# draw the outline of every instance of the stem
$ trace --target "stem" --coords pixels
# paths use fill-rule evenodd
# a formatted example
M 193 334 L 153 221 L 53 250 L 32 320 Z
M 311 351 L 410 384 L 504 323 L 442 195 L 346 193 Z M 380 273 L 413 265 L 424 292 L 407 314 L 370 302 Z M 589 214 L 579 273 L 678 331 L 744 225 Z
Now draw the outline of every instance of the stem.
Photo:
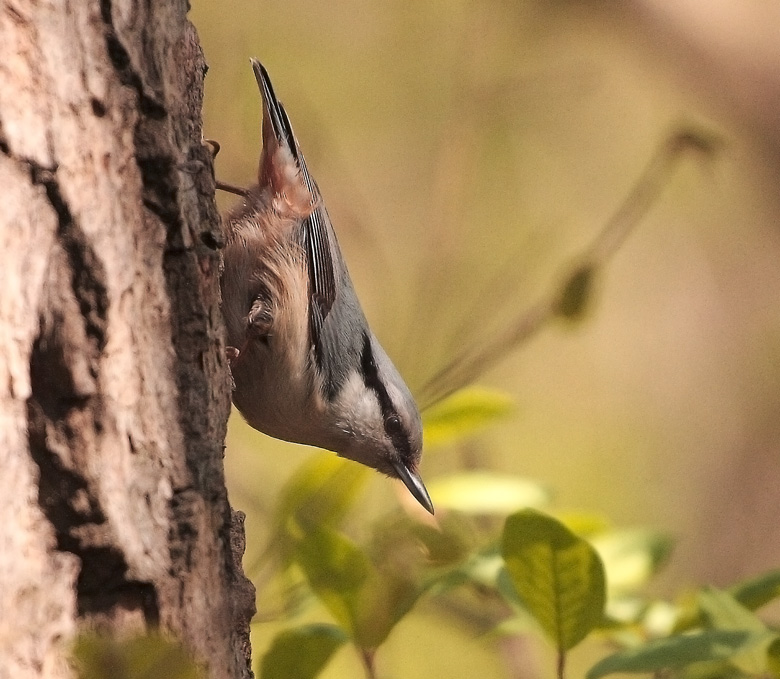
M 558 315 L 561 289 L 580 273 L 594 273 L 604 268 L 648 212 L 672 178 L 676 165 L 685 152 L 695 151 L 706 157 L 714 154 L 718 148 L 717 140 L 711 139 L 704 134 L 686 129 L 679 129 L 671 134 L 656 151 L 633 187 L 606 224 L 573 262 L 563 270 L 559 280 L 553 282 L 550 291 L 521 313 L 508 325 L 506 330 L 480 346 L 460 354 L 430 379 L 423 389 L 422 403 L 426 406 L 436 403 L 473 380 L 504 357 L 509 350 L 527 340 Z
M 362 648 L 358 650 L 365 669 L 366 679 L 377 679 L 375 663 L 375 649 L 366 649 Z
M 558 649 L 557 666 L 557 679 L 565 679 L 565 668 L 566 654 L 563 649 Z

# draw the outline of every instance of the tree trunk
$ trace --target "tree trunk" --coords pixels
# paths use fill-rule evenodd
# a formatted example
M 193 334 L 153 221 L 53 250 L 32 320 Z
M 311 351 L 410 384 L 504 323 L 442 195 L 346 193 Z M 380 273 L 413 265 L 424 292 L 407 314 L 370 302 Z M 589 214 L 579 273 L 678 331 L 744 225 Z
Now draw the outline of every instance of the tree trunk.
M 72 677 L 69 657 L 72 640 L 86 628 L 114 635 L 161 629 L 183 642 L 214 678 L 250 677 L 248 632 L 254 596 L 240 569 L 241 522 L 232 521 L 223 479 L 222 450 L 230 402 L 218 284 L 220 231 L 209 150 L 201 144 L 201 108 L 204 61 L 183 0 L 0 0 L 0 267 L 0 635 L 0 677 Z

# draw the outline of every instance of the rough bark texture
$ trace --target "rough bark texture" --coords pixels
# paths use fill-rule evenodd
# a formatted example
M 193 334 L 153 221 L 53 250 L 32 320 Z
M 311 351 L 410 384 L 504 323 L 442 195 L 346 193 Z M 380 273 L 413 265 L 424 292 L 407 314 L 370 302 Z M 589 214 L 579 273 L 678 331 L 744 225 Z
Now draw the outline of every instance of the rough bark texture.
M 0 0 L 0 267 L 0 598 L 0 677 L 71 677 L 67 654 L 74 636 L 87 627 L 117 634 L 161 627 L 185 643 L 214 677 L 248 677 L 248 623 L 253 597 L 231 546 L 241 549 L 241 522 L 232 520 L 224 486 L 222 452 L 229 402 L 218 285 L 220 232 L 209 152 L 201 143 L 200 117 L 204 64 L 194 29 L 186 20 L 187 3 L 180 0 Z

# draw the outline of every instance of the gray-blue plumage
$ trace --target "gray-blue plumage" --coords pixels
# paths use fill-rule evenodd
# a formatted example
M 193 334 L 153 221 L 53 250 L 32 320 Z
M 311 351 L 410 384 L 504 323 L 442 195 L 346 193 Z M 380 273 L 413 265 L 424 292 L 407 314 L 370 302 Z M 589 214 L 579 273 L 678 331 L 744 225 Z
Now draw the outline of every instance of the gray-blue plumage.
M 319 189 L 310 174 L 283 105 L 277 99 L 266 70 L 255 60 L 251 61 L 263 98 L 263 142 L 258 185 L 246 190 L 244 203 L 227 215 L 227 237 L 222 278 L 223 301 L 234 382 L 234 403 L 251 425 L 275 437 L 327 448 L 403 481 L 415 497 L 430 512 L 433 506 L 417 471 L 422 447 L 422 424 L 411 393 L 369 327 L 356 294 Z

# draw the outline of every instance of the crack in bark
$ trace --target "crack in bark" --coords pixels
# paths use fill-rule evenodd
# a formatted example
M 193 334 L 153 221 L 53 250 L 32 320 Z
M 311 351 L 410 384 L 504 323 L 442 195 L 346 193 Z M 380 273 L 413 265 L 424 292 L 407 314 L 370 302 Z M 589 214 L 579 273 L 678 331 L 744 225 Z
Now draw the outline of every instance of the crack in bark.
M 115 540 L 89 479 L 77 472 L 79 460 L 96 447 L 103 428 L 104 408 L 94 382 L 100 357 L 106 342 L 108 299 L 105 267 L 78 224 L 60 188 L 56 167 L 44 167 L 29 159 L 13 158 L 28 167 L 32 183 L 41 186 L 57 219 L 57 248 L 50 263 L 50 278 L 42 300 L 40 330 L 33 346 L 30 359 L 31 395 L 27 402 L 29 450 L 38 470 L 38 503 L 54 530 L 58 550 L 76 555 L 82 562 L 76 586 L 78 614 L 110 616 L 116 608 L 140 611 L 148 624 L 158 624 L 159 614 L 156 592 L 152 584 L 127 577 L 128 566 L 122 552 L 115 545 Z M 88 373 L 80 370 L 79 366 L 88 366 Z M 86 343 L 79 342 L 79 335 L 87 339 Z
M 112 0 L 100 0 L 101 16 L 106 28 L 106 50 L 121 82 L 137 94 L 140 113 L 133 132 L 134 155 L 143 186 L 142 203 L 160 222 L 166 231 L 166 244 L 163 263 L 168 295 L 171 302 L 171 337 L 178 359 L 175 364 L 179 401 L 178 419 L 185 434 L 199 427 L 198 418 L 189 417 L 193 404 L 187 400 L 193 394 L 207 394 L 210 386 L 202 371 L 194 368 L 195 356 L 203 351 L 203 310 L 199 296 L 193 298 L 192 286 L 198 284 L 200 273 L 192 255 L 192 247 L 184 240 L 181 189 L 178 172 L 179 152 L 174 143 L 174 124 L 165 107 L 165 92 L 161 83 L 159 92 L 150 97 L 148 79 L 131 57 L 115 27 L 112 12 Z M 181 547 L 194 537 L 187 493 L 176 493 L 170 501 L 172 546 L 170 554 L 175 568 L 190 568 L 191 556 Z M 204 470 L 204 462 L 210 458 L 210 452 L 196 445 L 187 449 L 186 462 L 194 480 L 195 492 L 200 494 L 213 483 Z M 141 57 L 143 65 L 152 69 L 156 59 Z M 146 49 L 147 41 L 141 35 L 140 50 Z M 152 72 L 151 77 L 159 80 L 158 73 Z M 227 504 L 222 497 L 213 500 Z M 195 436 L 192 440 L 197 441 L 202 437 Z
M 110 612 L 119 606 L 124 610 L 139 610 L 148 624 L 156 624 L 160 621 L 156 593 L 152 584 L 127 577 L 128 566 L 121 551 L 114 546 L 115 540 L 89 480 L 75 470 L 79 467 L 71 461 L 83 454 L 84 447 L 94 445 L 93 441 L 84 439 L 83 432 L 90 430 L 80 425 L 86 420 L 92 420 L 99 435 L 102 408 L 98 396 L 77 394 L 66 356 L 67 350 L 53 337 L 39 337 L 34 344 L 31 360 L 32 395 L 27 403 L 28 439 L 31 456 L 38 469 L 38 504 L 54 530 L 57 550 L 74 554 L 82 561 L 75 589 L 79 616 L 98 613 L 110 618 Z
M 2 120 L 0 117 L 0 153 L 10 157 L 10 150 L 4 130 Z
M 140 172 L 143 189 L 143 205 L 159 218 L 165 227 L 168 241 L 181 238 L 182 221 L 179 200 L 179 183 L 175 171 L 177 153 L 168 139 L 167 128 L 161 125 L 168 120 L 168 112 L 164 104 L 164 94 L 156 92 L 150 93 L 150 87 L 133 64 L 131 57 L 121 40 L 114 25 L 112 11 L 112 0 L 100 0 L 101 16 L 105 26 L 106 46 L 107 54 L 122 84 L 132 89 L 137 95 L 140 114 L 134 129 L 135 158 Z M 147 59 L 147 64 L 154 64 L 154 59 Z
M 163 155 L 143 157 L 136 153 L 137 163 L 141 174 L 144 190 L 143 205 L 160 218 L 167 228 L 168 238 L 170 242 L 172 234 L 180 233 L 181 227 L 180 210 L 178 200 L 178 185 L 173 175 L 174 163 L 170 156 Z M 138 143 L 135 150 L 139 150 Z M 145 144 L 143 148 L 148 148 Z
M 119 76 L 120 82 L 137 92 L 139 99 L 139 108 L 143 116 L 159 120 L 167 117 L 167 111 L 164 105 L 160 103 L 160 97 L 150 95 L 146 90 L 143 81 L 137 71 L 133 68 L 131 59 L 129 54 L 116 33 L 113 21 L 112 10 L 112 0 L 100 0 L 101 17 L 106 27 L 106 41 L 107 53 Z
M 86 331 L 93 345 L 93 354 L 96 358 L 104 348 L 106 341 L 107 313 L 109 303 L 105 281 L 106 275 L 104 266 L 74 218 L 67 203 L 60 190 L 56 175 L 57 168 L 45 168 L 27 159 L 33 183 L 44 187 L 48 201 L 58 217 L 58 236 L 67 256 L 72 277 L 71 286 L 79 305 L 80 310 L 85 320 Z
M 198 493 L 193 489 L 184 489 L 174 493 L 169 504 L 172 518 L 169 533 L 169 551 L 173 568 L 186 572 L 192 568 L 193 554 L 193 546 L 198 533 L 197 521 L 199 516 L 198 503 Z

